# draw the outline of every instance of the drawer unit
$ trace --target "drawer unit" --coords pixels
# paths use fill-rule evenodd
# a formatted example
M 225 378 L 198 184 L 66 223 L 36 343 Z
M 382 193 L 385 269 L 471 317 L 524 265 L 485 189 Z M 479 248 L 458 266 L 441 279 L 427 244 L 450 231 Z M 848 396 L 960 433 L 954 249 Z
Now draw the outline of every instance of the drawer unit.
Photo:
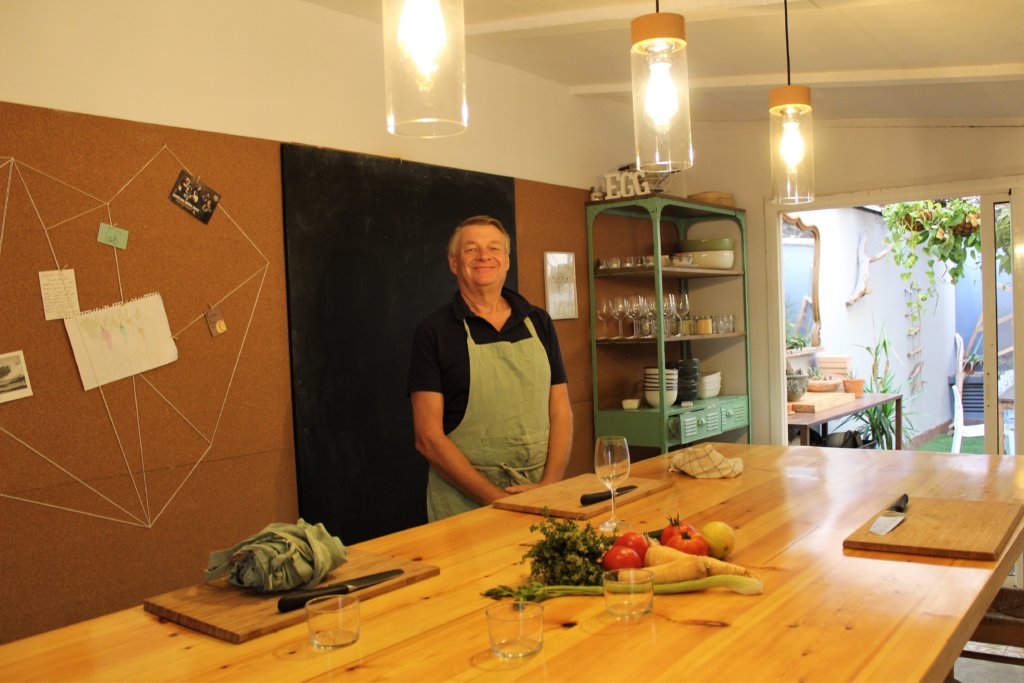
M 719 402 L 719 408 L 721 412 L 721 430 L 726 431 L 737 428 L 747 426 L 749 422 L 748 411 L 748 404 L 746 396 L 730 397 Z

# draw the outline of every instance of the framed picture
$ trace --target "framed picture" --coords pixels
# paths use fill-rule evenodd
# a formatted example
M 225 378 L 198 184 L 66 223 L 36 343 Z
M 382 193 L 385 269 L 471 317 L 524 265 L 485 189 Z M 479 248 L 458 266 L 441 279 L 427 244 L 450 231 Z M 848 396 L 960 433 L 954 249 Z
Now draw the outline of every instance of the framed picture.
M 6 353 L 0 353 L 0 403 L 33 396 L 23 352 L 19 350 Z
M 571 252 L 544 252 L 544 265 L 546 308 L 552 319 L 574 319 L 578 317 L 575 272 L 575 254 Z

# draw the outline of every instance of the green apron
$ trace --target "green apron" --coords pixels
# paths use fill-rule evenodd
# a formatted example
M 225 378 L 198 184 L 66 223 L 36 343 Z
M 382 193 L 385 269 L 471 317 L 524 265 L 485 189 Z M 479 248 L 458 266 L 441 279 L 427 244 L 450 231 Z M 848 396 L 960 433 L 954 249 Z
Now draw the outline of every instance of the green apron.
M 546 351 L 529 317 L 524 320 L 532 337 L 516 342 L 498 342 L 481 345 L 476 344 L 465 321 L 470 373 L 469 397 L 465 414 L 461 422 L 448 436 L 466 456 L 474 467 L 500 488 L 516 484 L 538 482 L 542 477 L 547 455 L 549 424 L 549 406 L 551 371 Z M 434 521 L 480 507 L 478 503 L 447 482 L 432 466 L 428 474 L 427 503 L 428 521 Z

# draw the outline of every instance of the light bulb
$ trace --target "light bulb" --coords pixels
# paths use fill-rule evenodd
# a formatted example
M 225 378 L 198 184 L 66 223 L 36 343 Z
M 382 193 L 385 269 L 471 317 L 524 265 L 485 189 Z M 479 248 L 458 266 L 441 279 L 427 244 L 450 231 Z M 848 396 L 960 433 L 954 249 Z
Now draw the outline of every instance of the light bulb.
M 783 121 L 783 132 L 780 143 L 780 154 L 783 160 L 791 171 L 795 169 L 804 159 L 805 149 L 804 141 L 800 129 L 800 125 L 798 121 Z
M 399 45 L 404 55 L 414 63 L 424 83 L 429 83 L 438 68 L 438 57 L 447 44 L 447 37 L 443 15 L 439 0 L 406 0 L 401 12 L 397 36 Z
M 663 61 L 652 61 L 649 66 L 650 73 L 645 98 L 645 112 L 659 130 L 668 128 L 673 118 L 678 112 L 678 94 L 671 73 L 671 64 Z

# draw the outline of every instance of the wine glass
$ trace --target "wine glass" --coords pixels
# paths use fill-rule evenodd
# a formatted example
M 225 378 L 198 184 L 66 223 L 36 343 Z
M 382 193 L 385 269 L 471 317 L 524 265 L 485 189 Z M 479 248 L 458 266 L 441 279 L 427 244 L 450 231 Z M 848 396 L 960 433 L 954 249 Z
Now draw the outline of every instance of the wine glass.
M 595 311 L 596 318 L 602 322 L 602 334 L 596 338 L 601 339 L 607 339 L 608 337 L 607 333 L 608 321 L 613 318 L 613 311 L 611 301 L 606 297 Z
M 627 441 L 624 436 L 602 436 L 597 438 L 594 458 L 596 475 L 609 489 L 611 493 L 611 517 L 598 527 L 602 531 L 613 532 L 631 527 L 629 523 L 615 518 L 615 507 L 616 483 L 628 477 L 630 469 L 630 459 Z
M 618 327 L 618 332 L 617 339 L 622 339 L 624 335 L 623 322 L 627 313 L 627 304 L 624 298 L 620 296 L 614 298 L 612 301 L 612 317 L 616 320 Z
M 641 322 L 646 314 L 646 301 L 643 295 L 638 294 L 630 296 L 627 305 L 627 315 L 633 324 L 633 333 L 630 338 L 639 338 L 644 336 L 641 327 Z

